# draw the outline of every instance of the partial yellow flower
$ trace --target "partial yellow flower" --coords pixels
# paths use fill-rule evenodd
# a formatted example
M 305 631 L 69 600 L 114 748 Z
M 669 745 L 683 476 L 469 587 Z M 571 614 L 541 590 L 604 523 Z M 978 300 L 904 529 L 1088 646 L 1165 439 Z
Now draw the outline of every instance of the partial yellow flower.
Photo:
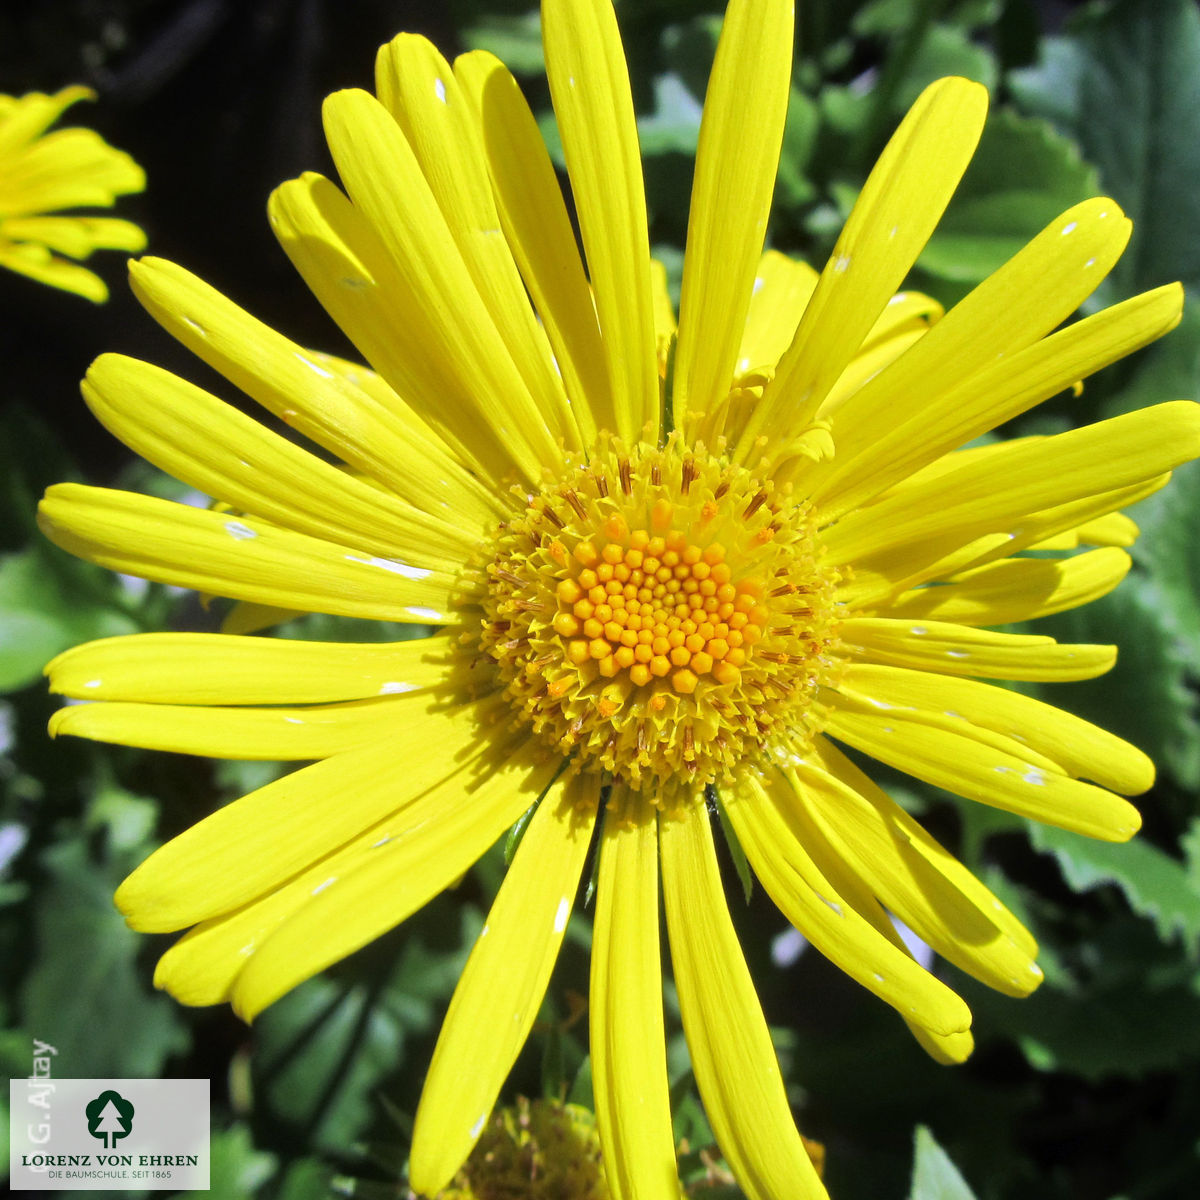
M 128 154 L 109 146 L 96 132 L 77 126 L 46 132 L 68 107 L 82 99 L 96 99 L 92 89 L 76 85 L 50 95 L 31 93 L 18 97 L 0 94 L 0 266 L 98 303 L 108 299 L 107 286 L 98 275 L 70 260 L 85 260 L 98 248 L 136 253 L 146 246 L 145 234 L 136 224 L 119 218 L 63 213 L 71 208 L 111 208 L 118 196 L 143 190 L 146 176 Z
M 583 257 L 537 126 L 511 75 L 482 52 L 447 63 L 426 40 L 401 35 L 379 52 L 376 93 L 340 91 L 325 104 L 326 133 L 345 190 L 315 174 L 285 183 L 271 198 L 270 220 L 287 253 L 370 368 L 296 346 L 176 265 L 152 259 L 133 265 L 133 288 L 163 326 L 298 435 L 290 440 L 157 366 L 110 354 L 92 366 L 83 395 L 100 420 L 140 454 L 220 503 L 207 511 L 118 491 L 61 484 L 45 497 L 40 520 L 57 544 L 107 567 L 238 600 L 222 634 L 154 634 L 90 643 L 50 664 L 52 688 L 83 703 L 56 713 L 51 731 L 200 755 L 316 761 L 207 817 L 138 867 L 116 896 L 135 929 L 188 931 L 161 959 L 155 981 L 190 1005 L 227 1001 L 248 1020 L 296 984 L 391 928 L 455 880 L 525 812 L 533 813 L 449 1008 L 416 1118 L 410 1182 L 429 1195 L 448 1185 L 476 1142 L 538 1011 L 593 843 L 598 862 L 590 1005 L 592 1075 L 609 1189 L 618 1200 L 676 1200 L 678 1188 L 666 1073 L 659 934 L 660 880 L 675 981 L 700 1096 L 725 1157 L 751 1200 L 825 1195 L 793 1120 L 770 1038 L 721 888 L 711 822 L 720 804 L 763 887 L 812 944 L 897 1010 L 932 1055 L 951 1062 L 970 1053 L 969 1012 L 961 999 L 908 955 L 891 914 L 959 968 L 1013 996 L 1038 985 L 1034 940 L 1015 917 L 841 752 L 843 745 L 968 798 L 1111 841 L 1131 837 L 1154 767 L 1140 751 L 1077 717 L 986 680 L 1077 680 L 1105 672 L 1116 650 L 988 630 L 1083 604 L 1119 583 L 1137 527 L 1118 511 L 1163 486 L 1172 467 L 1200 452 L 1200 407 L 1173 402 L 1050 437 L 966 444 L 1174 327 L 1182 290 L 1166 286 L 1061 328 L 1124 250 L 1131 226 L 1111 199 L 1074 207 L 948 313 L 901 286 L 967 166 L 985 120 L 985 90 L 958 78 L 928 88 L 885 149 L 822 273 L 762 248 L 790 84 L 791 0 L 733 0 L 728 9 L 701 125 L 678 325 L 649 249 L 630 83 L 610 0 L 545 0 L 544 49 L 583 243 Z M 433 638 L 387 644 L 315 644 L 246 635 L 301 610 L 443 627 Z

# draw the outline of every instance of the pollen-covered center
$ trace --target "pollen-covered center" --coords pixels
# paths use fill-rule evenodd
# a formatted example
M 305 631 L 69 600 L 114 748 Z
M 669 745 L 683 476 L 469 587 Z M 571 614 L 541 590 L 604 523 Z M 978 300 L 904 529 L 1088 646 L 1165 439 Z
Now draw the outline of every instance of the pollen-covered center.
M 531 497 L 497 535 L 487 565 L 487 594 L 482 603 L 480 647 L 493 659 L 510 701 L 522 718 L 582 768 L 606 770 L 638 787 L 650 780 L 662 788 L 727 780 L 742 767 L 803 748 L 809 737 L 811 698 L 833 669 L 835 573 L 821 566 L 815 525 L 807 506 L 699 449 L 687 450 L 673 441 L 665 448 L 627 451 L 604 442 L 592 452 L 586 465 L 572 467 Z

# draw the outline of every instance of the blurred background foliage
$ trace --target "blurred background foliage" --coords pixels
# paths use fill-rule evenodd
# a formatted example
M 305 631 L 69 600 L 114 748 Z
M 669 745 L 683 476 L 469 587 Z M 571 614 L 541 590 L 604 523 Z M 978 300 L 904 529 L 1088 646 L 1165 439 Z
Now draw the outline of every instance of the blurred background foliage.
M 115 577 L 61 554 L 36 535 L 32 510 L 46 484 L 71 478 L 179 496 L 179 486 L 134 461 L 89 418 L 76 384 L 94 354 L 115 349 L 163 363 L 235 400 L 139 312 L 111 255 L 112 301 L 102 309 L 11 275 L 0 279 L 3 397 L 0 460 L 0 1061 L 12 1077 L 28 1075 L 34 1037 L 55 1045 L 60 1076 L 208 1076 L 214 1083 L 214 1196 L 307 1200 L 338 1190 L 401 1195 L 405 1140 L 440 1018 L 503 869 L 502 846 L 416 918 L 272 1007 L 251 1030 L 224 1009 L 184 1010 L 150 988 L 154 960 L 168 940 L 131 934 L 110 904 L 114 885 L 153 848 L 204 813 L 273 776 L 275 764 L 221 763 L 49 739 L 42 665 L 55 651 L 92 637 L 142 630 L 210 627 L 214 619 L 190 595 Z M 1133 845 L 1117 848 L 1037 826 L 892 778 L 893 791 L 1026 919 L 1041 943 L 1046 985 L 1026 1002 L 999 997 L 939 966 L 975 1010 L 977 1053 L 963 1068 L 939 1068 L 918 1050 L 891 1013 L 791 936 L 760 890 L 733 906 L 804 1133 L 822 1143 L 834 1200 L 1163 1200 L 1200 1194 L 1200 754 L 1196 665 L 1200 660 L 1200 471 L 1194 465 L 1136 512 L 1144 532 L 1131 578 L 1107 600 L 1040 624 L 1065 639 L 1120 643 L 1119 665 L 1104 679 L 1053 689 L 1053 701 L 1107 725 L 1156 757 L 1160 782 L 1142 801 L 1146 829 Z M 820 265 L 887 134 L 925 83 L 953 72 L 988 84 L 994 105 L 978 155 L 910 283 L 952 303 L 1067 205 L 1105 191 L 1136 220 L 1135 240 L 1091 307 L 1176 279 L 1200 287 L 1200 15 L 1192 0 L 802 0 L 798 15 L 799 49 L 769 242 Z M 338 86 L 370 85 L 375 48 L 400 29 L 428 34 L 447 54 L 485 46 L 519 74 L 556 154 L 534 5 L 523 0 L 50 0 L 0 8 L 0 90 L 13 93 L 86 81 L 101 100 L 76 114 L 146 166 L 149 189 L 121 206 L 149 232 L 150 252 L 176 259 L 288 334 L 323 350 L 348 352 L 269 236 L 263 206 L 272 185 L 305 169 L 332 171 L 320 136 L 319 99 Z M 641 126 L 654 248 L 678 283 L 700 109 L 722 5 L 718 0 L 618 0 Z M 1000 432 L 1050 432 L 1200 390 L 1200 308 L 1170 337 Z M 584 1019 L 590 916 L 576 915 L 537 1030 L 515 1070 L 508 1094 L 590 1100 Z M 738 1195 L 714 1154 L 667 983 L 672 1091 L 689 1194 L 724 1200 Z M 303 633 L 351 640 L 369 635 L 359 623 L 312 617 Z

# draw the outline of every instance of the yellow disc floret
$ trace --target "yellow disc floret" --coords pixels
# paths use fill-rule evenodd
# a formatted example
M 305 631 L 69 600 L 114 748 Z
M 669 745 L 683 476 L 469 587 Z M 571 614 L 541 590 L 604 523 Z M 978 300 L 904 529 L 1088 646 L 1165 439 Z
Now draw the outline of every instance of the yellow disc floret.
M 582 767 L 608 771 L 634 785 L 701 784 L 724 780 L 770 753 L 785 754 L 803 747 L 812 698 L 833 668 L 835 574 L 823 566 L 809 508 L 698 448 L 684 450 L 674 439 L 664 448 L 627 451 L 606 441 L 535 495 L 522 497 L 523 509 L 501 529 L 491 548 L 479 645 L 495 662 L 510 700 L 522 717 Z

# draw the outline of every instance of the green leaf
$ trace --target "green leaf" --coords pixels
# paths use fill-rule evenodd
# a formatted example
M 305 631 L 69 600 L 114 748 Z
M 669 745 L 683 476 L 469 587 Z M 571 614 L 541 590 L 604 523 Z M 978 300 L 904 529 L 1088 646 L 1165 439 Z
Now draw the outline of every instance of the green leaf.
M 1200 14 L 1193 0 L 1122 0 L 1110 6 L 1089 8 L 1072 26 L 1069 37 L 1047 40 L 1038 66 L 1011 75 L 1011 88 L 1025 111 L 1050 118 L 1079 143 L 1085 157 L 1099 168 L 1102 183 L 1135 223 L 1132 244 L 1112 275 L 1116 292 L 1126 294 L 1177 279 L 1194 288 L 1200 283 L 1200 118 Z
M 256 1190 L 275 1173 L 277 1160 L 274 1155 L 255 1149 L 250 1132 L 244 1125 L 236 1125 L 231 1128 L 214 1132 L 211 1139 L 210 1194 L 230 1200 L 252 1200 Z
M 923 1125 L 916 1128 L 914 1142 L 914 1161 L 909 1200 L 975 1200 L 975 1195 L 951 1160 L 935 1139 L 931 1131 Z
M 897 116 L 905 112 L 929 84 L 951 74 L 974 80 L 994 91 L 998 80 L 998 67 L 994 56 L 989 49 L 974 42 L 964 29 L 940 23 L 931 26 L 906 67 L 902 81 L 892 98 L 892 109 Z
M 138 624 L 119 606 L 119 582 L 110 573 L 75 560 L 47 544 L 34 544 L 23 551 L 0 557 L 0 691 L 13 691 L 36 681 L 50 658 L 72 645 L 94 638 L 137 632 Z
M 1200 945 L 1200 890 L 1181 862 L 1171 857 L 1142 837 L 1125 844 L 1101 842 L 1053 827 L 1030 823 L 1030 839 L 1036 850 L 1054 855 L 1068 885 L 1076 892 L 1084 892 L 1108 884 L 1118 886 L 1134 912 L 1152 921 L 1159 936 L 1164 942 L 1179 938 L 1193 956 Z
M 462 40 L 468 48 L 486 50 L 498 57 L 514 74 L 544 75 L 545 65 L 541 41 L 539 12 L 536 8 L 531 12 L 516 15 L 488 14 L 475 23 L 467 26 L 461 31 Z
M 1063 211 L 1099 191 L 1096 170 L 1081 159 L 1076 146 L 1041 119 L 1024 118 L 1007 110 L 991 115 L 977 151 L 940 225 L 917 263 L 921 269 L 941 278 L 974 285 L 990 275 Z
M 667 153 L 676 153 L 691 157 L 696 155 L 702 108 L 702 102 L 696 98 L 678 74 L 668 73 L 657 77 L 653 84 L 655 104 L 653 114 L 639 118 L 637 123 L 639 139 L 643 156 L 650 157 Z
M 48 878 L 40 889 L 36 911 L 36 956 L 21 993 L 26 1026 L 57 1047 L 60 1073 L 76 1077 L 132 1076 L 152 1078 L 160 1075 L 169 1056 L 187 1048 L 187 1037 L 178 1006 L 164 995 L 150 993 L 137 958 L 147 939 L 129 929 L 112 902 L 112 892 L 125 871 L 120 863 L 97 864 L 90 859 L 81 838 L 51 846 L 40 858 Z

